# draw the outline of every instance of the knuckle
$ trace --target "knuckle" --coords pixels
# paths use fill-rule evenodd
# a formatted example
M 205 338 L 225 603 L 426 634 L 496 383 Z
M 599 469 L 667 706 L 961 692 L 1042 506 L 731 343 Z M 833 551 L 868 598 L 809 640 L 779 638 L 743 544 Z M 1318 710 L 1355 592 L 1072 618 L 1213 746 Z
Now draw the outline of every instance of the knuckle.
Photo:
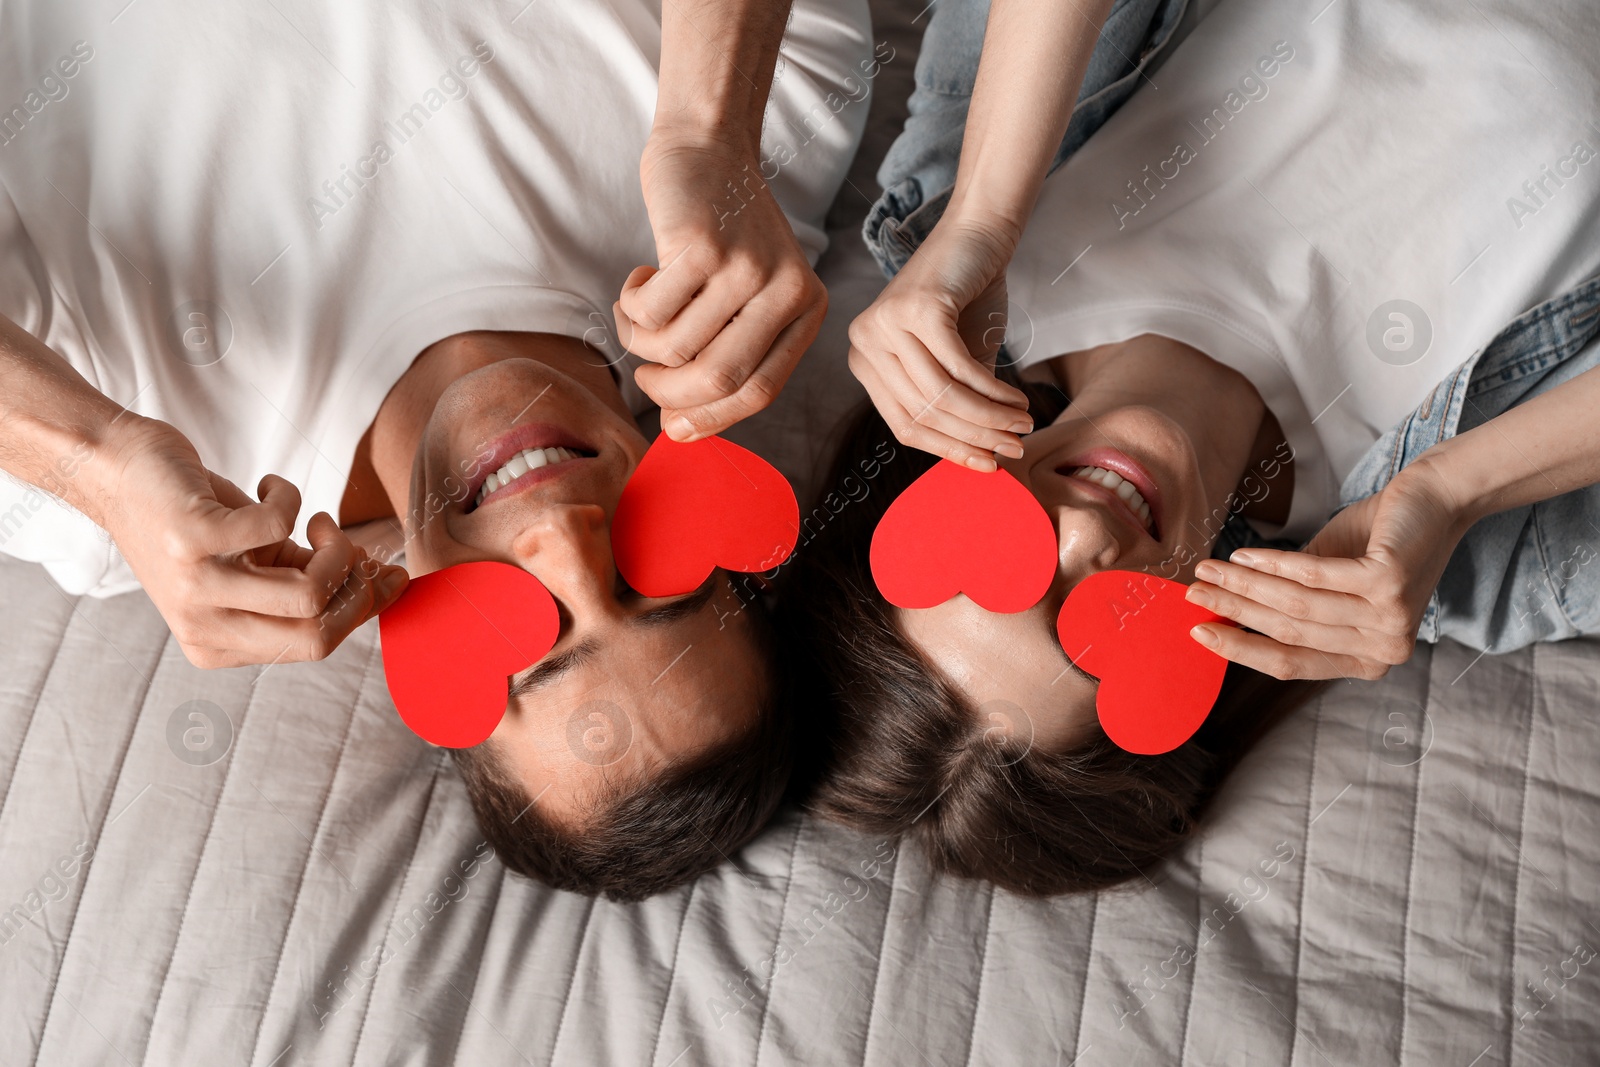
M 1285 622 L 1280 625 L 1277 635 L 1277 639 L 1284 643 L 1299 646 L 1304 646 L 1308 644 L 1304 630 L 1293 622 Z
M 1294 680 L 1300 677 L 1300 668 L 1293 658 L 1284 653 L 1274 653 L 1267 658 L 1263 665 L 1263 672 L 1280 680 Z
M 1400 665 L 1409 660 L 1413 650 L 1413 642 L 1409 639 L 1396 636 L 1384 640 L 1379 647 L 1379 657 L 1382 663 L 1389 665 Z
M 223 665 L 220 661 L 220 653 L 215 650 L 191 645 L 180 639 L 179 644 L 189 662 L 195 667 L 202 670 L 211 670 L 219 668 Z
M 1364 680 L 1376 681 L 1384 677 L 1390 669 L 1390 665 L 1382 662 L 1371 662 L 1363 661 L 1358 668 L 1358 676 Z
M 1281 609 L 1284 614 L 1294 619 L 1301 620 L 1308 620 L 1312 613 L 1312 606 L 1304 596 L 1297 594 L 1290 594 L 1283 602 Z
M 728 397 L 739 391 L 746 381 L 736 368 L 723 366 L 708 368 L 706 375 L 706 383 L 709 388 L 718 397 Z

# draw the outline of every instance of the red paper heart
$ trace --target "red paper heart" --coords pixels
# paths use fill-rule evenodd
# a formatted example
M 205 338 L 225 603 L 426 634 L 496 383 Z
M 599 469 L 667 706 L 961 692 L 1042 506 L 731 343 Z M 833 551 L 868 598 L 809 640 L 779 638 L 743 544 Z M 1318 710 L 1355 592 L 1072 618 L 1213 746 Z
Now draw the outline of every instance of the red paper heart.
M 1045 595 L 1057 571 L 1056 533 L 1048 515 L 1033 496 L 1008 471 L 981 473 L 942 459 L 892 502 L 876 527 L 870 548 L 870 565 L 877 588 L 890 603 L 903 608 L 931 608 L 963 592 L 987 611 L 1018 613 L 1033 606 Z
M 1154 755 L 1173 750 L 1190 738 L 1205 720 L 1217 698 L 1228 662 L 1190 637 L 1190 628 L 1201 623 L 1228 621 L 1184 599 L 1186 587 L 1180 583 L 1138 572 L 1110 570 L 1093 574 L 1078 583 L 1063 603 L 1056 625 L 1063 648 L 1077 665 L 1100 680 L 1096 703 L 1100 724 L 1112 741 L 1127 752 Z
M 698 589 L 716 567 L 751 573 L 773 569 L 791 555 L 799 534 L 799 509 L 793 490 L 782 474 L 754 453 L 715 436 L 686 444 L 673 441 L 664 434 L 656 438 L 623 490 L 611 524 L 612 553 L 619 572 L 633 589 L 648 597 L 674 596 Z
M 460 564 L 412 579 L 399 599 L 379 615 L 383 666 L 390 693 L 402 719 L 416 734 L 432 744 L 453 748 L 471 747 L 487 739 L 502 718 L 508 699 L 508 677 L 540 660 L 553 646 L 559 634 L 559 616 L 553 597 L 536 577 L 517 567 L 498 562 L 484 561 Z

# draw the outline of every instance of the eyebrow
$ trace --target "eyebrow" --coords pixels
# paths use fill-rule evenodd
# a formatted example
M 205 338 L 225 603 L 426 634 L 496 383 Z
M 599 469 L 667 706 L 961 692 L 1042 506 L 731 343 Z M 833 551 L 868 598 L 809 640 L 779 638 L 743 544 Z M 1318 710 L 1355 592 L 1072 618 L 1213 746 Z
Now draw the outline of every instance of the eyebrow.
M 591 659 L 600 649 L 600 644 L 591 638 L 580 642 L 569 649 L 543 659 L 527 670 L 520 679 L 513 677 L 508 693 L 508 698 L 516 698 L 549 686 L 583 663 Z M 651 627 L 664 625 L 695 614 L 708 603 L 716 591 L 716 576 L 714 572 L 699 589 L 679 599 L 636 616 L 630 621 L 634 625 Z

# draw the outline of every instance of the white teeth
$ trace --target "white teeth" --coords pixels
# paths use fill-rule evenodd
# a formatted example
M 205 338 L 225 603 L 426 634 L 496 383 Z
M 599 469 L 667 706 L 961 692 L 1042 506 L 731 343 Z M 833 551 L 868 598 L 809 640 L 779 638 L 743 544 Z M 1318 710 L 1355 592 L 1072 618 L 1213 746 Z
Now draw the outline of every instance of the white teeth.
M 579 452 L 563 447 L 552 447 L 539 449 L 528 449 L 514 455 L 498 470 L 489 475 L 475 498 L 474 507 L 481 505 L 487 496 L 525 474 L 549 465 L 580 458 Z
M 1134 485 L 1113 471 L 1093 466 L 1083 466 L 1073 471 L 1073 476 L 1111 490 L 1139 516 L 1147 531 L 1154 535 L 1154 531 L 1151 526 L 1151 511 L 1148 504 Z

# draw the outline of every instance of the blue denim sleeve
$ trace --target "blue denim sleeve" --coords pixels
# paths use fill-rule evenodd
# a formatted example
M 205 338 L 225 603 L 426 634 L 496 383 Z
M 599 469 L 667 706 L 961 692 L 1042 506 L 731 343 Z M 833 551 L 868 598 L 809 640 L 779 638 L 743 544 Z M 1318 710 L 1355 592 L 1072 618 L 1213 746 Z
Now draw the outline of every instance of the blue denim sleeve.
M 941 218 L 955 182 L 966 118 L 983 43 L 990 0 L 938 0 L 931 13 L 918 55 L 907 123 L 886 155 L 877 176 L 884 193 L 868 213 L 862 237 L 889 278 L 899 271 Z M 1188 0 L 1116 0 L 1094 49 L 1070 124 L 1051 169 L 1059 166 L 1136 90 L 1143 68 L 1161 51 L 1178 25 Z M 1062 17 L 1078 17 L 1063 9 Z
M 1505 652 L 1536 643 L 1600 632 L 1600 486 L 1591 486 L 1537 504 L 1496 514 L 1472 526 L 1456 549 L 1420 624 L 1418 638 L 1431 643 L 1447 637 L 1484 652 Z M 1523 314 L 1480 352 L 1440 383 L 1420 407 L 1376 442 L 1347 477 L 1340 494 L 1346 506 L 1380 490 L 1403 468 L 1436 443 L 1472 428 L 1600 364 L 1600 277 Z

